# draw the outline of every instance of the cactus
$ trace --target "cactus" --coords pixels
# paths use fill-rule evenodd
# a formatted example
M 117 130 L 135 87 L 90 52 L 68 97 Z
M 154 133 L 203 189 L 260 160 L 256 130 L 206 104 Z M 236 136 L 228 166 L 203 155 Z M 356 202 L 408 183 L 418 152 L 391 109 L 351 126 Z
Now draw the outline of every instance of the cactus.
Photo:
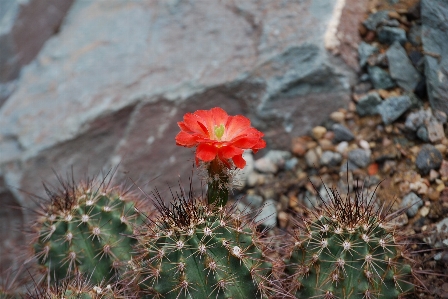
M 193 197 L 191 190 L 188 197 L 182 192 L 178 194 L 175 202 L 171 204 L 171 208 L 166 206 L 157 192 L 155 201 L 161 215 L 152 225 L 148 224 L 138 237 L 141 256 L 130 264 L 130 276 L 134 277 L 140 288 L 144 298 L 245 298 L 266 297 L 270 286 L 271 263 L 266 256 L 267 244 L 262 238 L 262 234 L 256 231 L 256 224 L 246 216 L 236 211 L 236 204 L 218 208 L 207 203 L 207 199 L 202 197 Z
M 38 228 L 38 235 L 34 242 L 35 256 L 44 269 L 51 282 L 64 278 L 76 272 L 89 273 L 90 281 L 95 284 L 113 279 L 120 265 L 131 259 L 132 246 L 137 242 L 131 237 L 134 226 L 143 223 L 143 217 L 136 209 L 137 200 L 128 192 L 123 192 L 118 188 L 111 188 L 106 183 L 93 180 L 76 185 L 73 180 L 66 182 L 59 178 L 62 188 L 55 192 L 44 185 L 49 198 L 48 204 L 41 204 L 42 208 L 39 219 L 35 224 Z
M 293 240 L 289 249 L 290 258 L 287 262 L 286 272 L 290 275 L 291 287 L 295 295 L 301 298 L 385 298 L 398 298 L 403 294 L 413 290 L 413 284 L 407 280 L 412 270 L 409 262 L 405 257 L 405 247 L 390 221 L 400 213 L 394 213 L 384 216 L 391 209 L 378 208 L 372 194 L 370 198 L 358 192 L 353 198 L 348 195 L 343 199 L 336 190 L 331 188 L 326 190 L 329 196 L 329 201 L 323 201 L 323 207 L 315 211 L 307 211 L 312 215 L 311 219 L 303 218 L 292 232 Z

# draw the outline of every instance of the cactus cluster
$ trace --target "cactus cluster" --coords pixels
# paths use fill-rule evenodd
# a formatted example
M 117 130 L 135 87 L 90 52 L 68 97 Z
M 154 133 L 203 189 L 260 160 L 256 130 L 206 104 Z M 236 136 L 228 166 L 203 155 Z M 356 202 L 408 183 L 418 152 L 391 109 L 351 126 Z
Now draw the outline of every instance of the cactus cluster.
M 195 197 L 182 193 L 177 196 L 177 200 L 168 207 L 159 198 L 158 203 L 161 216 L 145 228 L 138 237 L 141 256 L 130 264 L 130 273 L 139 285 L 143 298 L 257 298 L 266 298 L 271 284 L 270 278 L 272 265 L 266 256 L 267 246 L 262 234 L 256 231 L 256 225 L 253 220 L 237 211 L 235 204 L 222 207 L 211 205 L 202 197 Z
M 110 188 L 104 182 L 98 182 L 94 180 L 79 184 L 60 180 L 62 188 L 54 192 L 45 186 L 49 200 L 42 205 L 42 211 L 38 220 L 35 224 L 38 231 L 37 237 L 34 242 L 35 257 L 43 268 L 50 281 L 63 278 L 78 272 L 89 273 L 90 281 L 95 284 L 113 279 L 122 263 L 131 259 L 132 246 L 136 243 L 135 239 L 129 237 L 134 232 L 134 227 L 143 223 L 144 216 L 136 209 L 137 200 L 128 192 L 123 192 L 118 188 Z
M 287 262 L 286 272 L 290 275 L 291 289 L 300 298 L 357 298 L 361 299 L 378 298 L 397 298 L 401 295 L 413 290 L 413 286 L 408 280 L 411 271 L 411 267 L 405 256 L 406 248 L 394 230 L 392 220 L 397 214 L 386 215 L 389 209 L 378 208 L 373 197 L 367 197 L 361 193 L 343 198 L 338 194 L 336 189 L 327 189 L 329 201 L 323 201 L 322 208 L 312 211 L 307 211 L 312 214 L 312 218 L 304 218 L 299 221 L 293 233 L 293 241 L 289 249 L 290 258 Z

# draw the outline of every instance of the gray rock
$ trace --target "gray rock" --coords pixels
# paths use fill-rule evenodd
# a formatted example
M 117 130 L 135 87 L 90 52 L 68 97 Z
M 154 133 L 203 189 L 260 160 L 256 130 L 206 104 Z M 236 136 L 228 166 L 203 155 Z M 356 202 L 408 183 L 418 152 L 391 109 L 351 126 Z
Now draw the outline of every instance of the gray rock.
M 390 75 L 396 82 L 400 87 L 407 91 L 413 91 L 418 82 L 421 80 L 421 76 L 419 72 L 415 69 L 407 55 L 406 51 L 399 42 L 394 42 L 389 48 L 386 52 L 389 64 L 389 71 Z
M 333 140 L 336 144 L 337 143 L 344 141 L 350 141 L 354 139 L 354 136 L 352 132 L 346 127 L 340 124 L 336 124 L 338 123 L 334 124 L 333 123 L 332 130 L 334 133 L 334 138 Z
M 385 10 L 381 11 L 379 11 L 375 13 L 369 15 L 367 19 L 363 22 L 363 25 L 368 29 L 372 31 L 375 31 L 379 25 L 383 22 L 387 20 L 389 20 L 389 11 Z
M 244 169 L 239 170 L 235 172 L 234 178 L 233 180 L 236 188 L 240 190 L 244 188 L 246 185 L 248 178 L 250 175 L 254 170 L 254 159 L 252 154 L 249 150 L 245 152 L 244 151 L 243 157 L 246 162 Z
M 0 2 L 0 83 L 4 83 L 13 81 L 18 77 L 21 67 L 29 63 L 37 54 L 46 40 L 52 36 L 57 30 L 71 5 L 74 0 L 35 0 L 13 1 L 6 0 Z
M 367 61 L 368 58 L 372 55 L 378 52 L 378 48 L 376 46 L 372 45 L 369 44 L 363 41 L 358 46 L 358 51 L 359 63 L 361 67 L 364 67 L 366 65 Z
M 429 119 L 425 120 L 425 123 L 428 135 L 428 138 L 431 143 L 436 143 L 441 141 L 445 138 L 445 134 L 443 124 L 437 120 L 433 115 Z
M 376 90 L 377 89 L 388 89 L 396 86 L 395 82 L 392 79 L 388 72 L 377 66 L 369 66 L 367 69 L 372 83 Z
M 384 124 L 388 125 L 397 119 L 413 105 L 409 97 L 410 96 L 403 95 L 405 96 L 391 97 L 385 100 L 378 106 L 378 110 L 382 118 Z
M 439 150 L 430 144 L 424 144 L 421 148 L 416 158 L 415 164 L 420 173 L 424 174 L 428 174 L 431 169 L 438 170 L 442 163 L 443 157 Z
M 448 247 L 448 238 L 445 237 L 448 236 L 448 217 L 440 221 L 436 224 L 436 229 L 429 235 L 424 238 L 424 241 L 431 246 L 431 247 L 436 248 Z
M 255 194 L 249 194 L 243 199 L 245 203 L 253 209 L 257 209 L 261 207 L 263 203 L 263 197 L 259 195 Z
M 427 142 L 429 141 L 428 135 L 428 131 L 425 126 L 420 126 L 417 130 L 416 135 L 417 133 L 417 137 L 421 139 L 422 141 Z
M 312 168 L 316 168 L 320 166 L 320 162 L 319 157 L 315 150 L 313 149 L 309 149 L 305 155 L 305 160 L 308 167 Z
M 371 92 L 366 95 L 360 98 L 358 102 L 357 101 L 356 109 L 357 113 L 361 116 L 372 115 L 378 114 L 378 107 L 382 102 L 382 100 L 380 96 L 377 92 Z
M 348 160 L 352 163 L 356 165 L 360 168 L 364 168 L 368 166 L 370 164 L 371 152 L 370 150 L 358 149 L 354 149 L 348 152 Z
M 419 209 L 423 204 L 423 202 L 421 198 L 416 194 L 414 192 L 410 192 L 410 193 L 403 197 L 401 204 L 400 203 L 401 208 L 407 208 L 406 212 L 408 217 L 412 217 L 416 215 Z
M 279 168 L 283 168 L 287 159 L 291 158 L 292 154 L 290 151 L 272 150 L 270 150 L 264 157 L 268 159 L 273 163 Z
M 277 203 L 273 199 L 270 199 L 266 200 L 262 207 L 261 212 L 256 216 L 254 221 L 257 223 L 267 227 L 275 227 L 277 224 L 277 209 L 276 207 Z
M 291 158 L 287 160 L 286 161 L 284 167 L 287 170 L 291 170 L 295 169 L 296 165 L 297 165 L 299 160 L 297 159 L 299 158 L 294 157 L 292 158 Z
M 400 28 L 387 26 L 382 26 L 378 31 L 378 39 L 381 43 L 388 44 L 393 44 L 394 42 L 398 42 L 401 44 L 403 44 L 407 41 L 406 36 L 406 32 L 405 30 Z
M 420 24 L 413 24 L 409 31 L 408 32 L 408 40 L 415 46 L 420 46 L 422 43 L 422 38 L 421 36 L 422 32 L 422 28 Z
M 425 56 L 425 74 L 429 100 L 432 108 L 443 111 L 448 114 L 448 41 L 447 37 L 448 27 L 448 6 L 446 0 L 421 0 L 422 40 Z
M 434 116 L 437 120 L 438 121 L 443 124 L 445 124 L 447 121 L 447 114 L 444 112 L 439 110 L 435 110 L 434 112 L 433 110 L 433 114 Z
M 264 173 L 275 173 L 279 170 L 278 166 L 269 159 L 265 157 L 263 157 L 261 158 L 256 160 L 254 166 L 257 171 Z
M 431 112 L 428 110 L 424 110 L 422 109 L 415 112 L 413 112 L 409 113 L 406 119 L 405 123 L 405 127 L 410 130 L 415 132 L 420 127 L 425 124 L 425 120 L 429 119 L 431 116 Z
M 331 151 L 324 151 L 321 156 L 320 159 L 320 164 L 323 166 L 329 166 L 331 167 L 339 165 L 339 164 L 342 160 L 342 156 L 340 153 Z

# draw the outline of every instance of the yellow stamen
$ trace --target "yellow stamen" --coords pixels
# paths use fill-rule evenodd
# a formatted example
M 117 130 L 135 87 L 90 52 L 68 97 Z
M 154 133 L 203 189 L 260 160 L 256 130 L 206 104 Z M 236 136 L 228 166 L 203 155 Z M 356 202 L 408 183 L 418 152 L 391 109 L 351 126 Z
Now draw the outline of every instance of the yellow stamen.
M 223 124 L 219 125 L 221 126 L 215 126 L 214 132 L 216 137 L 217 137 L 218 140 L 222 140 L 221 139 L 224 134 L 225 128 Z

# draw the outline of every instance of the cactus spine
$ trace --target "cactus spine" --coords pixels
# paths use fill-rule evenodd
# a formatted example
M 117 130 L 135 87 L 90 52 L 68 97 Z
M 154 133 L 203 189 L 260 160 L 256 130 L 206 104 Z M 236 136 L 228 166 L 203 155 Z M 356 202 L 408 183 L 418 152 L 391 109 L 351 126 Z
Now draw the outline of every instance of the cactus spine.
M 61 279 L 78 272 L 89 273 L 90 281 L 95 284 L 113 279 L 119 266 L 131 258 L 132 246 L 137 241 L 130 237 L 133 232 L 133 227 L 143 222 L 143 216 L 135 210 L 136 200 L 130 193 L 122 192 L 117 188 L 110 188 L 105 184 L 92 181 L 83 184 L 67 183 L 60 180 L 62 188 L 55 193 L 45 186 L 49 199 L 48 205 L 42 205 L 43 211 L 37 223 L 38 231 L 38 236 L 34 243 L 34 247 L 39 264 L 43 266 L 50 280 Z
M 407 281 L 407 276 L 411 274 L 411 267 L 403 256 L 405 252 L 404 245 L 399 242 L 399 237 L 389 221 L 398 214 L 384 215 L 384 210 L 376 208 L 374 200 L 368 199 L 359 192 L 353 197 L 342 198 L 335 189 L 327 189 L 330 198 L 328 202 L 323 202 L 323 207 L 317 211 L 308 211 L 314 215 L 311 219 L 302 219 L 293 233 L 293 241 L 290 247 L 290 257 L 286 271 L 291 277 L 295 294 L 301 298 L 357 298 L 361 299 L 378 298 L 399 298 L 401 294 L 413 290 L 413 284 Z
M 138 260 L 132 261 L 130 274 L 137 279 L 145 298 L 245 298 L 266 297 L 271 269 L 271 264 L 265 256 L 266 245 L 261 239 L 261 234 L 256 232 L 254 222 L 247 217 L 237 213 L 235 205 L 217 209 L 207 203 L 206 199 L 187 197 L 182 193 L 172 205 L 171 209 L 165 206 L 159 197 L 158 201 L 161 217 L 143 233 L 138 237 L 142 255 Z
M 103 284 L 95 285 L 92 284 L 89 279 L 79 273 L 78 273 L 73 276 L 68 277 L 60 281 L 54 283 L 48 287 L 35 286 L 34 290 L 28 292 L 25 297 L 27 299 L 62 299 L 60 298 L 69 299 L 104 299 L 127 298 L 135 298 L 135 295 L 124 287 L 117 283 L 104 285 Z

